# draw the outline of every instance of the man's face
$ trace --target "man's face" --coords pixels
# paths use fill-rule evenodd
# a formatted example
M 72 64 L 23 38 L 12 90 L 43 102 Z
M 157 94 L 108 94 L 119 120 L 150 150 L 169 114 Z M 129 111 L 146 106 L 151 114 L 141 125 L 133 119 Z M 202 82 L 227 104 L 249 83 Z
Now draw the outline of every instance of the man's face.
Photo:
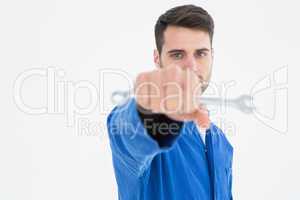
M 154 55 L 154 60 L 157 66 L 162 68 L 172 66 L 179 66 L 183 68 L 190 68 L 198 75 L 200 79 L 208 84 L 211 74 L 212 63 L 213 59 L 211 43 L 209 34 L 204 31 L 175 26 L 168 26 L 164 33 L 164 43 L 162 49 L 161 56 L 156 49 Z M 207 85 L 204 85 L 202 89 L 203 93 L 207 86 Z

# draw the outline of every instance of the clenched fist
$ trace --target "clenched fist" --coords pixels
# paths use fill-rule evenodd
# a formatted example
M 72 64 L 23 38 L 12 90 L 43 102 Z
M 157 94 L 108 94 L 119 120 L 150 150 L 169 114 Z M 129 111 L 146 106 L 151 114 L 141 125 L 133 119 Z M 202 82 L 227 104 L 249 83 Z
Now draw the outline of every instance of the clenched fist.
M 210 122 L 209 119 L 208 112 L 205 107 L 199 104 L 199 97 L 202 93 L 201 88 L 201 81 L 197 75 L 189 68 L 183 69 L 177 66 L 170 66 L 172 67 L 157 69 L 152 71 L 139 74 L 136 80 L 135 87 L 135 97 L 138 104 L 149 111 L 156 113 L 162 113 L 173 119 L 180 121 L 194 120 L 202 127 L 207 128 Z

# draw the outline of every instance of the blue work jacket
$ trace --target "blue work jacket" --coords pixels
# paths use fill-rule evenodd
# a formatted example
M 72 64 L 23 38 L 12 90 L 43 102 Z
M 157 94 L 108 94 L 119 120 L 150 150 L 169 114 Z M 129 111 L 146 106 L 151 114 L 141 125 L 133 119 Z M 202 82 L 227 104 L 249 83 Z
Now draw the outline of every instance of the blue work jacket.
M 107 125 L 110 142 L 113 163 L 118 189 L 119 200 L 232 200 L 232 163 L 233 149 L 222 131 L 212 122 L 210 128 L 206 130 L 205 145 L 200 136 L 196 124 L 192 121 L 184 122 L 177 137 L 170 139 L 169 144 L 162 147 L 152 138 L 148 134 L 138 114 L 136 100 L 133 97 L 124 104 L 114 107 L 107 119 Z

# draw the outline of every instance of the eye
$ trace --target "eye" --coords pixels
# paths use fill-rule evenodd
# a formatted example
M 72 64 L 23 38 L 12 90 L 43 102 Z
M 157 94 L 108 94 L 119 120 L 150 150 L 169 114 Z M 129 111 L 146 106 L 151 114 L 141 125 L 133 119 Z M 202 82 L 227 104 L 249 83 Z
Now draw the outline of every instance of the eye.
M 200 52 L 197 52 L 197 56 L 199 57 L 203 57 L 207 56 L 207 52 L 202 51 L 198 51 Z
M 184 58 L 183 57 L 183 53 L 177 52 L 179 53 L 175 53 L 171 54 L 171 57 L 177 60 Z

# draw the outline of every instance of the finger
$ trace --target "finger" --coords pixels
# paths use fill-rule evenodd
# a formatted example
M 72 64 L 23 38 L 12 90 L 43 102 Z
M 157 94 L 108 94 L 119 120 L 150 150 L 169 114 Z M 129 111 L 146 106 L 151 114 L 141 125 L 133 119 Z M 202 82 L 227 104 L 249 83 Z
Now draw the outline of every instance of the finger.
M 146 109 L 150 109 L 149 91 L 149 84 L 148 86 L 149 78 L 148 73 L 143 73 L 139 74 L 136 80 L 135 89 L 134 87 L 135 95 L 136 99 L 140 106 L 144 107 Z
M 151 82 L 150 84 L 149 82 L 149 98 L 151 99 L 150 102 L 150 107 L 151 107 L 153 112 L 161 112 L 160 105 L 162 93 L 162 86 L 161 88 L 162 82 L 161 84 L 162 79 L 161 74 L 159 70 L 152 71 L 149 75 Z
M 185 113 L 191 113 L 197 110 L 198 106 L 198 102 L 196 100 L 197 95 L 198 95 L 197 89 L 201 88 L 200 86 L 199 88 L 200 80 L 198 77 L 192 70 L 188 69 L 186 70 L 184 70 L 184 79 L 183 83 L 184 99 L 184 107 L 183 109 Z
M 197 111 L 196 111 L 192 113 L 176 114 L 168 114 L 169 117 L 175 120 L 180 121 L 195 121 L 197 117 Z
M 163 99 L 165 111 L 167 113 L 178 113 L 182 111 L 183 98 L 182 77 L 182 69 L 179 67 L 174 66 L 173 68 L 168 68 L 163 71 L 164 78 L 163 76 L 164 97 Z

